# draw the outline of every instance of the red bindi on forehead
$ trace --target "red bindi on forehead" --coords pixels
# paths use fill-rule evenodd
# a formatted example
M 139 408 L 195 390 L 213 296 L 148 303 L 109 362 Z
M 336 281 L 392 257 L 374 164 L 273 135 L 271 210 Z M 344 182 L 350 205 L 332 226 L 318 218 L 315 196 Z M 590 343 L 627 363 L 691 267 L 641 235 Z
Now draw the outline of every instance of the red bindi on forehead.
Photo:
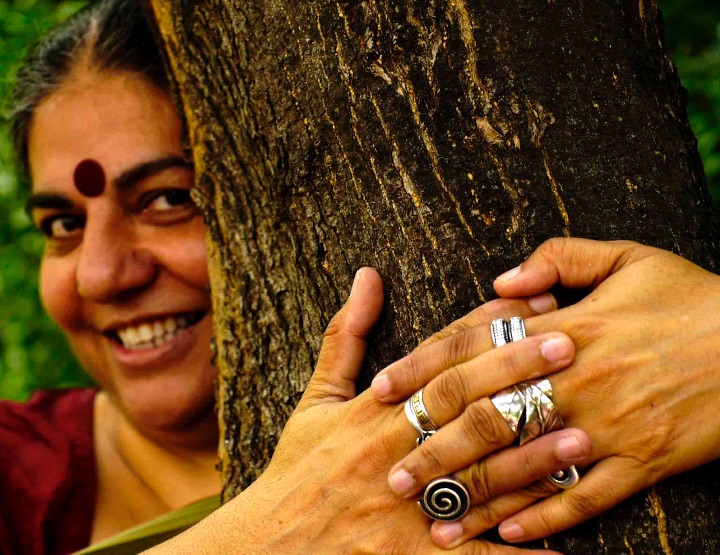
M 78 191 L 82 194 L 88 197 L 95 197 L 99 196 L 105 191 L 106 181 L 105 173 L 101 165 L 96 161 L 91 159 L 87 159 L 80 162 L 76 168 L 73 175 L 74 183 Z

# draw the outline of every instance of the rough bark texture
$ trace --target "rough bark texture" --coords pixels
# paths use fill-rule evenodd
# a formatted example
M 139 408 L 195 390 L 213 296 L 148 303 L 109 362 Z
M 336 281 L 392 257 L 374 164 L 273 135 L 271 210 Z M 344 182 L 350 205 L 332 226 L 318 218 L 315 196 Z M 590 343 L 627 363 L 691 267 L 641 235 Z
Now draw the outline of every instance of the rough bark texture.
M 423 338 L 493 296 L 491 279 L 519 262 L 546 238 L 563 234 L 606 239 L 628 238 L 680 252 L 709 269 L 716 269 L 717 231 L 695 143 L 686 119 L 684 94 L 662 46 L 662 29 L 654 0 L 475 0 L 368 0 L 361 2 L 322 0 L 148 0 L 163 38 L 193 148 L 198 178 L 198 196 L 208 225 L 214 306 L 226 500 L 259 475 L 315 364 L 323 330 L 348 293 L 355 270 L 366 264 L 378 269 L 386 282 L 387 310 L 370 348 L 367 376 L 415 346 Z M 714 465 L 661 484 L 601 518 L 551 540 L 549 545 L 569 553 L 719 553 L 720 491 Z

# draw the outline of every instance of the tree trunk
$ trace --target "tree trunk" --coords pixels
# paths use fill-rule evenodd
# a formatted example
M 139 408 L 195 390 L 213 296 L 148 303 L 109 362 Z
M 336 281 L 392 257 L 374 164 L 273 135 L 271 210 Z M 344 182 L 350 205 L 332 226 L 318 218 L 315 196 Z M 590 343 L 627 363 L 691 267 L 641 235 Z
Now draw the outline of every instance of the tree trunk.
M 323 330 L 348 293 L 354 272 L 364 264 L 377 268 L 385 280 L 387 307 L 369 350 L 365 379 L 415 346 L 422 339 L 493 296 L 492 278 L 521 261 L 547 237 L 569 235 L 606 239 L 627 238 L 673 250 L 710 269 L 717 269 L 717 226 L 685 108 L 685 95 L 662 45 L 662 27 L 655 0 L 555 1 L 549 0 L 368 0 L 361 2 L 333 0 L 148 0 L 162 36 L 192 145 L 198 180 L 197 197 L 209 228 L 211 273 L 214 301 L 225 498 L 229 499 L 260 474 L 315 365 Z M 720 553 L 720 488 L 713 465 L 653 487 L 606 515 L 546 542 L 569 553 Z

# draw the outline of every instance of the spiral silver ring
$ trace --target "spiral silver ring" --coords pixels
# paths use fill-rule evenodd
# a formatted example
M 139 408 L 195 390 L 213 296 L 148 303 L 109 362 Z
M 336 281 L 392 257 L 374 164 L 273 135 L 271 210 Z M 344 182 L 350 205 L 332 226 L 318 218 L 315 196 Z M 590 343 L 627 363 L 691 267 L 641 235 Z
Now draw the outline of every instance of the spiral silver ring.
M 435 520 L 449 522 L 458 520 L 466 514 L 470 505 L 470 496 L 468 490 L 461 482 L 450 477 L 445 477 L 432 480 L 425 489 L 422 497 L 418 502 L 418 504 L 425 514 Z

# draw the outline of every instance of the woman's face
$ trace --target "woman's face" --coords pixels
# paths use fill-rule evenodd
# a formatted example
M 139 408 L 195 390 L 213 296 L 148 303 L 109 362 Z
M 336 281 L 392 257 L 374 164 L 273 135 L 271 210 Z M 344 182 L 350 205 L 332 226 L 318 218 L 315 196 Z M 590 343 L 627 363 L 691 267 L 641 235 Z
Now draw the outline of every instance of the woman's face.
M 33 189 L 30 203 L 33 219 L 47 237 L 40 275 L 41 298 L 47 311 L 63 330 L 81 363 L 132 422 L 141 428 L 171 431 L 198 423 L 212 414 L 215 371 L 210 363 L 211 311 L 203 223 L 189 196 L 194 174 L 183 158 L 180 121 L 168 96 L 134 73 L 79 73 L 40 104 L 31 123 L 29 138 L 29 160 Z M 104 191 L 95 197 L 102 179 L 76 186 L 74 175 L 79 163 L 90 159 L 100 165 L 105 176 Z

